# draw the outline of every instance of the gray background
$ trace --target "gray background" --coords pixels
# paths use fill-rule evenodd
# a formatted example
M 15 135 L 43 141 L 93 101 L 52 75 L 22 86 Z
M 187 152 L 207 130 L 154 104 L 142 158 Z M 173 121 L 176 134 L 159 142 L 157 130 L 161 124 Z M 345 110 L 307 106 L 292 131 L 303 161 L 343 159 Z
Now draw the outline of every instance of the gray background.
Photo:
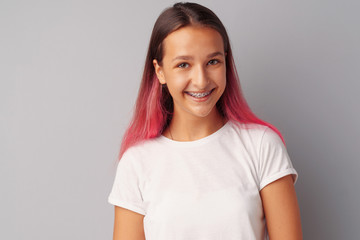
M 107 203 L 115 172 L 114 167 L 122 134 L 130 118 L 135 101 L 150 35 L 154 22 L 161 11 L 175 1 L 130 1 L 88 0 L 40 1 L 0 0 L 0 72 L 1 190 L 0 239 L 54 239 L 111 239 L 113 226 L 113 206 Z M 290 157 L 300 176 L 296 186 L 301 212 L 304 239 L 358 239 L 360 215 L 358 186 L 360 182 L 359 172 L 359 86 L 360 66 L 359 1 L 283 1 L 209 1 L 199 1 L 213 10 L 223 22 L 229 33 L 242 86 L 246 97 L 254 112 L 261 118 L 277 126 L 284 136 Z

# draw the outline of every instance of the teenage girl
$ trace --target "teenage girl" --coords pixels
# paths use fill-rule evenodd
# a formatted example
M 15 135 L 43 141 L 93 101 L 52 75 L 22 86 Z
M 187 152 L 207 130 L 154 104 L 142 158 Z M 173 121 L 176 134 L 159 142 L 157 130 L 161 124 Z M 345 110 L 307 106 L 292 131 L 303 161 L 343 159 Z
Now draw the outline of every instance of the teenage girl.
M 147 54 L 142 80 L 132 120 L 123 137 L 115 179 L 108 201 L 115 206 L 113 240 L 223 240 L 298 240 L 302 239 L 300 214 L 294 185 L 298 175 L 291 162 L 281 133 L 273 126 L 255 116 L 244 99 L 237 74 L 227 33 L 219 18 L 209 8 L 193 3 L 177 3 L 162 12 L 154 25 Z

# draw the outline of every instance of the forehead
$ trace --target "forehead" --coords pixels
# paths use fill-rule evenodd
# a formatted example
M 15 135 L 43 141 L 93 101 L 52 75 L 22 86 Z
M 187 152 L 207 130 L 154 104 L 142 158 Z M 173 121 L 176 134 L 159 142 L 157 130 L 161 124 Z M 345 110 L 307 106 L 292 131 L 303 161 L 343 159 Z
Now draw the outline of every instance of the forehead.
M 221 35 L 215 30 L 211 28 L 207 27 L 187 26 L 179 29 L 171 33 L 164 39 L 163 44 L 163 48 L 164 58 L 173 57 L 177 55 L 207 55 L 212 52 L 218 51 L 222 52 L 224 51 L 223 40 Z

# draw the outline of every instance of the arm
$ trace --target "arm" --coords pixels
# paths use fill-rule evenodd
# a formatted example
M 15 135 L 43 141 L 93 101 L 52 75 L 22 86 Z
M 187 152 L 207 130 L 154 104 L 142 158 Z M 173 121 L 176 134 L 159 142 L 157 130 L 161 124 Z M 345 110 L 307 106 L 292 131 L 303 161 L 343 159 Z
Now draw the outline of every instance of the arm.
M 270 240 L 303 240 L 301 225 L 301 218 L 292 176 L 291 175 L 287 175 L 269 184 L 262 189 L 260 193 L 262 199 L 265 216 Z
M 121 207 L 115 206 L 115 216 L 114 225 L 113 240 L 145 240 L 145 237 L 143 223 L 144 215 L 135 212 Z

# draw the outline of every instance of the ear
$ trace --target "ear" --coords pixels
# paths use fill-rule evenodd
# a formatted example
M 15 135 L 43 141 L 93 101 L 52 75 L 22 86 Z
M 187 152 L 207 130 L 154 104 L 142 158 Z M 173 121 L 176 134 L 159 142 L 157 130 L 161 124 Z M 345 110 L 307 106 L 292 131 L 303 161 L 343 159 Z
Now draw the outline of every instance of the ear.
M 164 84 L 166 83 L 162 67 L 161 67 L 156 59 L 154 59 L 153 62 L 154 67 L 155 71 L 156 74 L 158 79 L 159 79 L 160 84 Z

